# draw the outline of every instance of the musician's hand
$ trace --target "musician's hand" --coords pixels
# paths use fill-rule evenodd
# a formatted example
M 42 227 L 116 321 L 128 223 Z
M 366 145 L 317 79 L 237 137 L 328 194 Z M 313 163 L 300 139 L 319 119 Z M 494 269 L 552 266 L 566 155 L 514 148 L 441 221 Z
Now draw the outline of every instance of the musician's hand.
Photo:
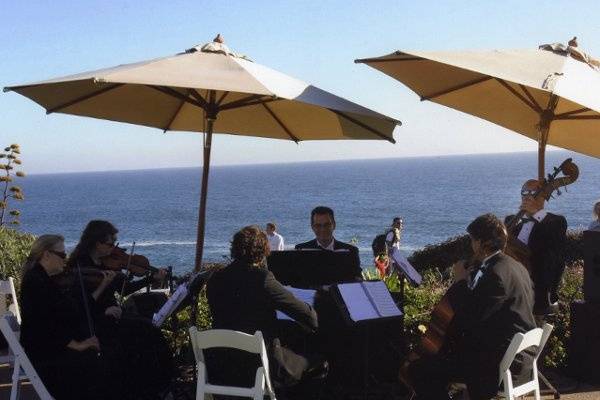
M 455 262 L 452 267 L 453 272 L 454 276 L 454 281 L 457 282 L 466 279 L 468 275 L 468 271 L 466 267 L 466 262 L 465 260 L 461 260 L 456 262 Z
M 111 306 L 107 308 L 106 307 L 105 314 L 107 316 L 112 317 L 116 319 L 120 319 L 122 315 L 122 310 L 120 307 L 116 306 Z
M 161 268 L 163 269 L 159 269 L 155 274 L 154 272 L 153 277 L 154 281 L 159 282 L 163 282 L 166 278 L 168 274 L 168 273 L 167 269 Z
M 67 347 L 73 350 L 78 351 L 84 351 L 90 349 L 97 350 L 95 351 L 100 351 L 100 344 L 98 339 L 95 335 L 91 337 L 86 339 L 82 341 L 77 341 L 73 340 L 67 344 Z
M 103 278 L 101 282 L 96 289 L 92 294 L 92 296 L 96 301 L 99 297 L 108 286 L 115 278 L 118 272 L 109 270 L 104 270 L 100 272 L 103 274 Z

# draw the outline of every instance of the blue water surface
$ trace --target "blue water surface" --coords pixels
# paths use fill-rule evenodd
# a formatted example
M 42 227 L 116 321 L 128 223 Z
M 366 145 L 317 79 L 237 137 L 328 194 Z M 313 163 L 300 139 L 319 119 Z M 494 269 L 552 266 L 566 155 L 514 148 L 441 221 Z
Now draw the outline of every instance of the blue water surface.
M 212 167 L 210 176 L 205 247 L 205 261 L 222 261 L 229 252 L 229 242 L 234 232 L 245 225 L 275 222 L 287 246 L 314 238 L 309 223 L 310 210 L 317 205 L 327 205 L 335 210 L 337 223 L 336 238 L 345 241 L 354 240 L 360 249 L 362 264 L 372 265 L 370 245 L 374 236 L 384 231 L 395 215 L 403 216 L 405 223 L 402 248 L 408 253 L 431 243 L 436 243 L 463 232 L 467 224 L 476 216 L 490 211 L 500 216 L 516 212 L 520 201 L 519 193 L 522 182 L 535 175 L 537 160 L 535 152 L 507 154 L 433 157 L 240 166 Z M 172 265 L 177 272 L 185 272 L 193 268 L 201 168 L 134 171 L 31 175 L 20 181 L 27 199 L 20 204 L 22 229 L 35 234 L 58 233 L 65 235 L 68 249 L 75 245 L 86 223 L 92 219 L 108 219 L 118 227 L 121 246 L 136 242 L 136 253 L 145 254 L 155 266 Z M 552 200 L 546 207 L 551 211 L 565 215 L 571 228 L 582 228 L 590 222 L 593 202 L 600 197 L 600 160 L 564 151 L 547 153 L 548 168 L 571 156 L 580 168 L 580 177 L 564 195 Z

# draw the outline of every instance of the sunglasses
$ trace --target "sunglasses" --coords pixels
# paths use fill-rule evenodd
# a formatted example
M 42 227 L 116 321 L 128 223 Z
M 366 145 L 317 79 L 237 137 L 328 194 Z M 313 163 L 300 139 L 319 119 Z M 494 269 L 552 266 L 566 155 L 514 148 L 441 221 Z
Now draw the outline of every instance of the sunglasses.
M 523 189 L 521 191 L 521 195 L 522 197 L 531 196 L 535 196 L 537 190 L 533 190 Z
M 314 222 L 313 227 L 318 228 L 330 228 L 334 225 L 330 222 L 326 222 L 328 223 L 315 223 Z
M 61 252 L 52 250 L 49 250 L 49 252 L 61 258 L 62 259 L 66 259 L 67 255 L 65 252 Z

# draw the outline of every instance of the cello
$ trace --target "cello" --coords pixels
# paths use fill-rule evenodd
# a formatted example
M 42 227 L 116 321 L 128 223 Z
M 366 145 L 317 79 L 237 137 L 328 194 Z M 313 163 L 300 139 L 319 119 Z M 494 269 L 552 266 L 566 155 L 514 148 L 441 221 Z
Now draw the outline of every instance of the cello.
M 412 385 L 408 373 L 408 369 L 411 363 L 424 355 L 435 355 L 449 346 L 452 336 L 448 333 L 455 315 L 455 309 L 459 307 L 463 299 L 457 296 L 457 285 L 452 285 L 432 311 L 430 321 L 424 333 L 421 337 L 418 349 L 410 352 L 399 370 L 399 380 L 412 390 Z M 535 199 L 542 195 L 547 201 L 555 190 L 560 196 L 560 187 L 566 186 L 577 180 L 579 173 L 578 168 L 570 158 L 565 161 L 550 174 L 534 195 Z M 524 264 L 530 265 L 528 249 L 519 246 L 520 241 L 510 234 L 525 212 L 521 210 L 508 224 L 507 229 L 509 233 L 507 246 L 504 252 Z M 467 269 L 473 265 L 475 260 L 463 262 L 463 267 Z M 556 178 L 562 172 L 564 176 Z

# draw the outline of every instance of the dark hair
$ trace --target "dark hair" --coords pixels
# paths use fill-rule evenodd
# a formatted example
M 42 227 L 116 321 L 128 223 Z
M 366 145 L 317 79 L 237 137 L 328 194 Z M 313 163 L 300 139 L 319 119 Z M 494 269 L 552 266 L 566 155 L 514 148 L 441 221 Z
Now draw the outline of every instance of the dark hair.
M 267 228 L 272 228 L 270 229 L 276 230 L 276 225 L 272 222 L 268 222 L 266 225 Z
M 231 244 L 230 254 L 233 259 L 250 264 L 262 263 L 267 255 L 268 256 L 270 252 L 269 243 L 266 235 L 256 224 L 242 228 L 241 230 L 234 234 Z
M 397 222 L 395 221 L 402 222 L 403 222 L 403 219 L 400 217 L 394 217 L 393 219 L 393 223 Z
M 504 250 L 507 242 L 507 232 L 505 226 L 495 215 L 488 213 L 478 217 L 469 224 L 466 230 L 473 239 L 481 241 L 483 245 L 492 251 Z
M 69 261 L 68 262 L 69 266 L 73 266 L 73 263 L 82 255 L 88 255 L 98 242 L 105 242 L 109 237 L 118 233 L 118 229 L 108 221 L 100 220 L 91 220 L 86 226 L 77 245 L 69 257 Z
M 316 206 L 311 212 L 311 226 L 314 220 L 314 216 L 318 214 L 319 215 L 325 215 L 325 214 L 330 216 L 333 223 L 335 223 L 334 211 L 331 208 L 323 206 Z

